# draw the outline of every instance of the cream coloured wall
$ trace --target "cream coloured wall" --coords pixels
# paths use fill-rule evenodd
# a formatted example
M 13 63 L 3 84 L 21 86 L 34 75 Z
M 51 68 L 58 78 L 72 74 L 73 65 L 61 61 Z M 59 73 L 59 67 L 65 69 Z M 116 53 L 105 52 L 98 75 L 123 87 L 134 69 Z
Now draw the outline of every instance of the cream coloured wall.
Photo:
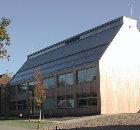
M 140 33 L 137 27 L 137 21 L 126 17 L 123 17 L 122 21 L 124 22 L 123 26 L 121 28 L 106 51 L 102 57 L 99 62 L 100 80 L 100 84 L 101 104 L 101 114 L 106 114 L 125 113 L 135 113 L 139 111 L 140 109 L 140 50 L 139 52 L 140 44 Z

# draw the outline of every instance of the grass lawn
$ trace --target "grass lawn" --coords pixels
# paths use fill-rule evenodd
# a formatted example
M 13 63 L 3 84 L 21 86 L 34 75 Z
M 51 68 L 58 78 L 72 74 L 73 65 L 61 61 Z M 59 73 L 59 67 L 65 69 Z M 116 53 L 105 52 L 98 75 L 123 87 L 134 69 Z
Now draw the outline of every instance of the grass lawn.
M 32 121 L 18 120 L 0 120 L 0 124 L 3 125 L 13 126 L 27 128 L 34 129 L 38 128 L 39 121 Z M 52 126 L 54 126 L 58 124 L 56 123 L 46 121 L 41 121 L 40 124 L 40 128 Z

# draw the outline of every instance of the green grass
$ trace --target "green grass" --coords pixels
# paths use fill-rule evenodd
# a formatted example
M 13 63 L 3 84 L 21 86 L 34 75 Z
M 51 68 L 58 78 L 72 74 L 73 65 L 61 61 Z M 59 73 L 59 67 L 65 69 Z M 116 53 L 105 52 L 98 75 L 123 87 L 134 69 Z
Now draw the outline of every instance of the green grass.
M 27 128 L 34 129 L 38 128 L 39 121 L 32 121 L 18 120 L 0 120 L 0 124 L 3 125 L 13 126 Z M 41 121 L 40 124 L 40 128 L 52 126 L 57 125 L 57 123 L 50 122 L 46 121 Z

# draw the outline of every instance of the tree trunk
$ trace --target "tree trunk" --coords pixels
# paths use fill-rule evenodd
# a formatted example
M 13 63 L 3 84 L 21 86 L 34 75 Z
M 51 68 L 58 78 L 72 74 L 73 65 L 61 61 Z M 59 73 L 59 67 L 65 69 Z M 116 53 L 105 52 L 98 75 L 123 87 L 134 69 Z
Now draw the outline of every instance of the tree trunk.
M 41 121 L 41 103 L 39 108 L 40 108 L 39 120 Z

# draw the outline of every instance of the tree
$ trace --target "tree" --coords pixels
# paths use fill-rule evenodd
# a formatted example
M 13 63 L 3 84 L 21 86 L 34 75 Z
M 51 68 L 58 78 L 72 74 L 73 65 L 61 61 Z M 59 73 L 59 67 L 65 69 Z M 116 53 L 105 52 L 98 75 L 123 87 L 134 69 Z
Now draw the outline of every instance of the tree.
M 39 117 L 40 122 L 41 120 L 41 105 L 43 102 L 45 98 L 46 100 L 46 95 L 47 91 L 44 89 L 44 85 L 42 77 L 40 75 L 40 68 L 36 68 L 35 70 L 34 68 L 34 93 L 35 101 L 39 107 L 40 112 Z
M 0 22 L 0 59 L 6 56 L 7 56 L 8 62 L 9 60 L 10 55 L 7 55 L 7 51 L 8 50 L 4 49 L 4 41 L 5 43 L 5 44 L 9 46 L 10 44 L 10 38 L 8 33 L 7 32 L 6 26 L 10 25 L 8 24 L 11 23 L 11 20 L 7 18 L 3 17 L 2 16 L 2 20 L 1 18 L 2 22 Z

